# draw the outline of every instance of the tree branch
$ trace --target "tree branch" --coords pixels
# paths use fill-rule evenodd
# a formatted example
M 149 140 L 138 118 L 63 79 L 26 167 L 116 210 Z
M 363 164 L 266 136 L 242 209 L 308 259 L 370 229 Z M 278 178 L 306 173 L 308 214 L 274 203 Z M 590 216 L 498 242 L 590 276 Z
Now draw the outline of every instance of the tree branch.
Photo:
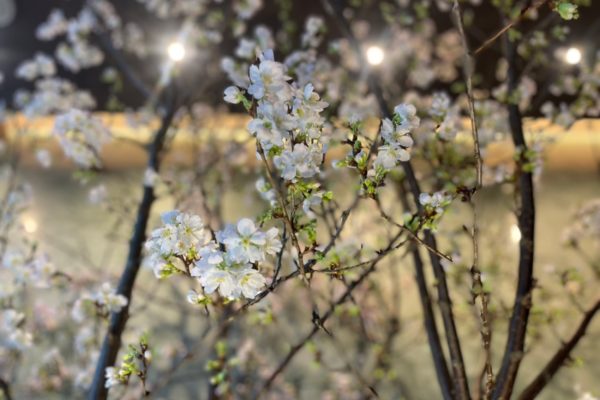
M 564 364 L 564 363 L 570 356 L 570 354 L 584 336 L 588 327 L 596 313 L 600 310 L 600 299 L 592 308 L 587 311 L 584 316 L 577 329 L 569 341 L 565 343 L 561 347 L 544 368 L 519 396 L 518 400 L 528 400 L 533 399 L 542 391 L 552 378 Z
M 93 381 L 88 394 L 88 400 L 103 400 L 107 398 L 107 390 L 104 386 L 105 380 L 105 371 L 106 367 L 114 365 L 121 343 L 121 336 L 125 328 L 129 314 L 129 307 L 131 303 L 132 293 L 141 262 L 143 245 L 146 237 L 146 230 L 151 208 L 155 198 L 153 187 L 144 185 L 142 200 L 139 204 L 133 232 L 130 240 L 128 256 L 125 268 L 121 276 L 117 290 L 117 293 L 127 297 L 128 303 L 118 312 L 112 313 L 108 328 L 97 363 Z M 162 119 L 161 124 L 148 150 L 149 156 L 147 166 L 158 172 L 160 165 L 160 157 L 168 129 L 171 125 L 176 109 L 175 105 L 171 104 Z
M 539 0 L 536 2 L 529 1 L 527 5 L 522 8 L 518 16 L 513 20 L 508 23 L 489 38 L 478 48 L 475 50 L 474 54 L 477 55 L 490 46 L 498 39 L 509 30 L 521 22 L 525 17 L 529 11 L 536 10 L 544 4 L 545 4 L 550 0 Z
M 0 379 L 0 390 L 3 394 L 4 398 L 7 400 L 12 400 L 10 385 L 7 381 L 1 378 Z
M 534 284 L 533 274 L 534 260 L 535 216 L 535 205 L 533 181 L 532 173 L 524 170 L 522 165 L 528 161 L 523 157 L 527 149 L 527 145 L 524 137 L 521 113 L 518 104 L 511 103 L 508 105 L 509 121 L 513 143 L 522 156 L 517 162 L 518 186 L 520 197 L 520 205 L 518 215 L 518 224 L 521 234 L 519 249 L 518 279 L 513 311 L 509 325 L 508 337 L 501 367 L 496 380 L 496 385 L 493 395 L 493 399 L 509 399 L 512 392 L 524 350 L 527 326 L 531 304 L 531 294 Z M 508 67 L 507 75 L 508 93 L 512 93 L 517 89 L 520 77 L 517 68 L 518 57 L 516 44 L 505 38 L 505 50 Z
M 439 385 L 444 399 L 454 399 L 450 376 L 440 338 L 429 292 L 427 287 L 427 283 L 424 268 L 424 264 L 417 246 L 413 244 L 412 252 L 415 269 L 415 280 L 416 280 L 423 312 L 424 324 L 428 339 L 429 345 L 433 360 Z M 399 188 L 399 197 L 404 208 L 408 209 L 409 206 L 406 192 L 401 182 Z

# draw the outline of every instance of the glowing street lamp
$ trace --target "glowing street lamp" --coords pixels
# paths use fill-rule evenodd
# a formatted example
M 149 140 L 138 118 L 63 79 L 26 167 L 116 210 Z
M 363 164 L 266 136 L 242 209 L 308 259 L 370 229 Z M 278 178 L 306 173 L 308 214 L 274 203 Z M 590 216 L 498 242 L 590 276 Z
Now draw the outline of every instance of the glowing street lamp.
M 571 47 L 566 51 L 565 56 L 565 60 L 568 64 L 572 65 L 576 65 L 580 63 L 582 59 L 582 55 L 581 51 L 577 48 L 575 47 Z
M 168 55 L 171 60 L 175 62 L 179 62 L 183 60 L 185 58 L 186 52 L 185 48 L 182 43 L 178 42 L 172 42 L 172 43 L 168 45 L 167 50 Z
M 383 49 L 378 46 L 371 46 L 367 49 L 366 54 L 366 56 L 368 63 L 374 66 L 380 65 L 383 61 L 385 57 L 385 53 L 384 53 Z
M 22 221 L 22 226 L 25 232 L 30 234 L 35 233 L 38 229 L 38 224 L 37 222 L 33 217 L 29 216 L 23 216 Z

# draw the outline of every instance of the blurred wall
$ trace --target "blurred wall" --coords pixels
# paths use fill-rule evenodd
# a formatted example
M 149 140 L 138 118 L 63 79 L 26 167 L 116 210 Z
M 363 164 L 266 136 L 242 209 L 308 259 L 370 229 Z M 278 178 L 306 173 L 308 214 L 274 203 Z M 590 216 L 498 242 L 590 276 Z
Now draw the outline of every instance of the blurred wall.
M 583 171 L 587 172 L 600 171 L 600 119 L 581 119 L 567 130 L 544 119 L 527 119 L 524 126 L 530 140 L 543 143 L 543 153 L 546 169 L 560 171 Z M 246 142 L 247 155 L 238 155 L 240 163 L 256 163 L 253 141 L 247 141 L 248 135 L 246 128 L 249 118 L 241 114 L 214 114 L 203 119 L 202 124 L 196 126 L 185 120 L 179 121 L 176 128 L 178 133 L 170 144 L 171 150 L 167 156 L 166 163 L 175 162 L 185 164 L 192 163 L 202 149 L 202 144 L 210 141 L 218 145 L 233 140 L 240 143 Z M 102 119 L 109 127 L 115 139 L 103 148 L 102 157 L 105 167 L 110 169 L 133 168 L 141 168 L 145 165 L 146 155 L 141 144 L 148 140 L 160 121 L 150 121 L 146 124 L 134 127 L 124 114 L 98 113 L 97 116 Z M 57 142 L 51 135 L 54 119 L 50 117 L 39 118 L 31 121 L 26 120 L 23 116 L 18 115 L 8 118 L 0 128 L 0 139 L 5 140 L 9 146 L 16 145 L 21 149 L 44 148 L 49 150 L 52 156 L 54 168 L 72 168 L 72 164 L 63 155 Z M 485 155 L 486 163 L 491 166 L 511 161 L 513 157 L 513 147 L 510 140 L 502 140 L 487 146 Z M 23 151 L 22 161 L 25 166 L 35 167 L 37 163 L 34 151 Z M 329 161 L 345 156 L 346 149 L 342 146 L 337 146 L 328 153 Z M 462 132 L 456 139 L 470 146 L 471 136 L 470 132 Z M 367 124 L 366 131 L 375 132 L 379 122 L 374 120 Z

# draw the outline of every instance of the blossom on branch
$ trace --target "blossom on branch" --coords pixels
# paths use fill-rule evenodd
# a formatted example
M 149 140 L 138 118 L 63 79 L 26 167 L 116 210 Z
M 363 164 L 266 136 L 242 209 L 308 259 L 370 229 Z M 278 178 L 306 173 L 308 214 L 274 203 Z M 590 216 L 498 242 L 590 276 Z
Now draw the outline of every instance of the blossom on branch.
M 101 167 L 100 152 L 103 145 L 109 141 L 110 135 L 107 129 L 101 121 L 87 112 L 77 109 L 73 109 L 56 117 L 53 134 L 57 136 L 65 154 L 81 167 L 86 168 Z

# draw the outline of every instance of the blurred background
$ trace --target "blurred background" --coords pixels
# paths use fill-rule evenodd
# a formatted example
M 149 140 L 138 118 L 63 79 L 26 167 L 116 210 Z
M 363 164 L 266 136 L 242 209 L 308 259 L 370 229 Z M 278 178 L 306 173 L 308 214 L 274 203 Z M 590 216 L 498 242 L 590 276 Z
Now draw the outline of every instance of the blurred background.
M 99 102 L 94 114 L 110 125 L 116 139 L 102 148 L 103 169 L 87 179 L 74 179 L 75 170 L 51 135 L 54 118 L 44 116 L 27 122 L 20 114 L 9 115 L 0 126 L 0 137 L 9 149 L 15 143 L 34 150 L 21 155 L 19 173 L 31 186 L 34 201 L 20 219 L 21 229 L 35 242 L 44 243 L 44 249 L 60 268 L 81 278 L 81 285 L 98 278 L 116 282 L 123 267 L 136 206 L 140 198 L 146 155 L 140 143 L 149 138 L 159 120 L 152 120 L 141 128 L 132 127 L 125 112 L 144 103 L 127 84 L 120 95 L 120 111 L 111 110 L 111 88 L 96 79 L 105 64 L 75 74 L 63 72 L 79 86 L 92 92 Z M 594 298 L 600 274 L 598 242 L 585 242 L 575 250 L 564 239 L 579 209 L 591 200 L 600 198 L 600 119 L 581 119 L 567 130 L 542 117 L 539 106 L 531 110 L 525 122 L 528 138 L 544 138 L 543 173 L 536 175 L 537 224 L 536 263 L 538 286 L 532 318 L 528 351 L 517 385 L 520 389 L 534 376 L 579 320 L 573 297 Z M 392 338 L 390 366 L 379 372 L 381 398 L 433 399 L 439 396 L 422 322 L 421 311 L 410 258 L 399 252 L 381 265 L 369 288 L 381 293 L 379 301 L 366 300 L 366 292 L 356 292 L 360 308 L 351 302 L 340 308 L 328 329 L 336 333 L 335 341 L 322 334 L 295 359 L 284 375 L 291 392 L 305 399 L 347 399 L 357 376 L 348 365 L 374 365 L 381 349 L 364 337 L 384 335 L 379 331 L 381 308 L 397 316 L 400 321 Z M 201 213 L 204 200 L 221 207 L 225 223 L 260 213 L 265 207 L 254 186 L 258 167 L 253 144 L 248 142 L 247 117 L 222 103 L 222 90 L 229 84 L 223 73 L 207 82 L 197 98 L 206 114 L 201 126 L 181 124 L 176 138 L 168 142 L 168 150 L 150 226 L 158 227 L 160 213 L 182 204 L 168 194 L 173 188 L 190 191 L 184 207 Z M 139 293 L 133 298 L 132 320 L 124 341 L 135 341 L 142 326 L 160 343 L 152 378 L 156 386 L 156 399 L 203 399 L 209 377 L 204 364 L 212 351 L 203 335 L 215 322 L 185 302 L 185 294 L 194 284 L 183 280 L 157 281 L 149 267 L 142 270 L 138 283 Z M 306 310 L 307 297 L 299 280 L 269 297 L 248 314 L 230 334 L 239 351 L 238 357 L 254 360 L 257 365 L 275 366 L 291 345 L 313 328 Z M 494 311 L 500 318 L 509 315 L 514 289 L 520 232 L 516 224 L 513 193 L 506 184 L 485 186 L 479 197 L 482 264 L 487 272 L 485 282 L 493 292 Z M 3 73 L 0 96 L 9 106 L 16 91 L 29 85 L 15 78 L 12 70 L 38 50 L 52 52 L 52 45 L 39 43 L 32 33 L 54 7 L 76 11 L 81 5 L 76 1 L 0 0 L 0 69 Z M 476 315 L 470 301 L 470 282 L 466 277 L 469 257 L 456 254 L 457 249 L 469 247 L 468 241 L 458 233 L 471 212 L 465 204 L 456 204 L 440 224 L 440 250 L 455 255 L 455 263 L 446 266 L 454 295 L 454 304 L 464 345 L 469 377 L 476 379 L 482 359 Z M 595 321 L 571 360 L 539 398 L 549 400 L 576 399 L 584 392 L 600 393 L 600 321 Z M 165 55 L 165 37 L 173 36 L 179 27 L 143 12 L 143 6 L 134 2 L 114 2 L 125 17 L 134 16 L 156 43 L 139 76 L 149 81 L 158 74 Z M 566 43 L 582 49 L 583 59 L 592 59 L 598 50 L 600 31 L 600 2 L 595 0 L 571 29 Z M 380 219 L 369 218 L 372 204 L 364 203 L 351 218 L 342 243 L 357 244 L 368 231 L 374 246 L 390 233 Z M 205 181 L 210 197 L 194 186 L 196 178 L 186 173 L 186 168 L 207 162 L 214 151 L 225 154 L 229 168 Z M 35 316 L 52 331 L 71 300 L 55 293 L 34 303 Z M 514 149 L 509 140 L 499 140 L 485 150 L 486 166 L 493 168 L 512 161 Z M 495 31 L 496 19 L 484 1 L 474 18 L 482 18 L 470 34 L 483 39 Z M 479 62 L 480 85 L 491 87 L 497 83 L 495 67 L 499 54 L 488 51 Z M 356 178 L 347 172 L 328 170 L 336 197 L 347 203 L 347 188 L 357 186 Z M 291 13 L 301 20 L 322 10 L 318 1 L 293 2 Z M 403 208 L 393 201 L 394 184 L 389 184 L 380 197 L 394 219 L 402 220 Z M 505 340 L 506 325 L 500 320 L 493 330 L 494 361 L 498 363 Z M 281 20 L 277 8 L 264 7 L 255 21 L 277 27 Z M 210 57 L 216 59 L 234 53 L 238 41 L 228 37 Z M 64 398 L 64 393 L 44 394 L 17 388 L 15 398 Z M 179 83 L 183 86 L 198 79 L 194 64 L 185 66 Z M 170 361 L 192 350 L 193 355 L 171 374 Z M 417 172 L 423 178 L 432 173 L 426 161 L 416 158 Z M 36 359 L 28 361 L 18 372 L 27 379 L 36 366 Z M 327 155 L 326 165 L 344 156 L 344 151 L 335 149 Z M 43 166 L 35 150 L 45 149 L 52 162 Z M 44 339 L 49 346 L 66 338 L 51 336 Z M 451 23 L 440 12 L 439 25 L 451 28 Z M 469 145 L 469 131 L 458 136 L 460 142 Z M 386 33 L 373 30 L 370 34 L 384 41 Z M 95 201 L 100 185 L 104 187 L 102 202 Z M 377 121 L 370 121 L 366 129 L 376 131 Z M 449 90 L 451 85 L 439 82 L 434 87 Z M 319 289 L 327 290 L 326 282 L 317 282 Z M 540 83 L 554 78 L 545 76 Z

